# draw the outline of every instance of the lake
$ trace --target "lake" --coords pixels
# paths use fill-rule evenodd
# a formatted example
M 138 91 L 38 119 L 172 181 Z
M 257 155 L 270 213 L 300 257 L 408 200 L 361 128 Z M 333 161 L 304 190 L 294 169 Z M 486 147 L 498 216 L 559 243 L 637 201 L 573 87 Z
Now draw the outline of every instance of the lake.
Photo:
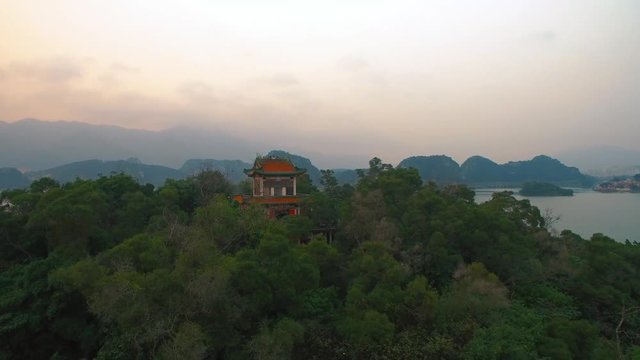
M 516 194 L 519 189 L 474 189 L 476 193 L 475 199 L 478 204 L 490 199 L 493 192 L 506 190 L 513 191 L 517 199 L 527 199 L 541 210 L 550 209 L 552 213 L 561 218 L 552 226 L 559 232 L 568 229 L 587 239 L 594 233 L 602 233 L 619 241 L 627 240 L 640 242 L 640 193 L 601 193 L 586 189 L 574 189 L 574 197 L 524 197 Z

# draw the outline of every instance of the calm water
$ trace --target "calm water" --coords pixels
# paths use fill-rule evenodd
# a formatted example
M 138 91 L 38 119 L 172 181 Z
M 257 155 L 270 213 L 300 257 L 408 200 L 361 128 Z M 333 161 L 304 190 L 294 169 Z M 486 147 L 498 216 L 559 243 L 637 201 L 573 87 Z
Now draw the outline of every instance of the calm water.
M 552 227 L 559 231 L 569 229 L 585 238 L 590 238 L 593 233 L 600 232 L 619 241 L 630 240 L 640 241 L 640 193 L 600 193 L 589 190 L 579 189 L 574 189 L 574 197 L 526 197 L 534 205 L 542 211 L 549 208 L 555 216 L 559 216 L 560 220 Z M 510 190 L 516 194 L 519 189 L 476 189 L 476 202 L 480 203 L 489 200 L 493 192 L 498 191 Z M 524 197 L 516 195 L 516 199 L 523 199 Z

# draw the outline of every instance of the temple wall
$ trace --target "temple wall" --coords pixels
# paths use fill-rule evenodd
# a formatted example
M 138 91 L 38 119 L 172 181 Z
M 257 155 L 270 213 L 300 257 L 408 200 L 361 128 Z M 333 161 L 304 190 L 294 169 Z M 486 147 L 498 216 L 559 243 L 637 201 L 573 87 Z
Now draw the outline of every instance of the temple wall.
M 267 177 L 263 179 L 257 177 L 254 181 L 254 194 L 260 197 L 260 182 L 262 182 L 262 196 L 268 197 L 269 196 L 294 196 L 294 189 L 295 179 L 288 177 Z

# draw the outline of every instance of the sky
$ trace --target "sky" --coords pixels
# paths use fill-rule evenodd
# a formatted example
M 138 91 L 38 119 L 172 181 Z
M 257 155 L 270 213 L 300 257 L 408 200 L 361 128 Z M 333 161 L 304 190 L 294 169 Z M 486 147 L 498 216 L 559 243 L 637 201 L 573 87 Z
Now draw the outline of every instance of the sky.
M 0 6 L 0 120 L 15 121 L 21 119 L 70 120 L 143 129 L 158 130 L 179 126 L 225 132 L 250 141 L 324 158 L 325 166 L 362 166 L 360 160 L 378 156 L 392 164 L 410 155 L 448 154 L 460 162 L 477 153 L 501 162 L 596 145 L 615 145 L 640 150 L 640 0 L 441 1 L 332 1 L 263 1 L 3 0 Z

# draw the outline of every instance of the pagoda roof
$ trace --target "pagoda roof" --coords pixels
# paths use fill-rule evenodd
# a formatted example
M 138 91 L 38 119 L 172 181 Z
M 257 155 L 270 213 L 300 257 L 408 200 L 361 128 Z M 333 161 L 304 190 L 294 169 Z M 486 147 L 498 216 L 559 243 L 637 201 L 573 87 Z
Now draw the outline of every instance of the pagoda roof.
M 255 160 L 253 168 L 249 169 L 244 169 L 244 173 L 250 176 L 260 175 L 265 176 L 297 176 L 305 173 L 307 169 L 298 168 L 288 159 L 276 157 L 260 157 Z

